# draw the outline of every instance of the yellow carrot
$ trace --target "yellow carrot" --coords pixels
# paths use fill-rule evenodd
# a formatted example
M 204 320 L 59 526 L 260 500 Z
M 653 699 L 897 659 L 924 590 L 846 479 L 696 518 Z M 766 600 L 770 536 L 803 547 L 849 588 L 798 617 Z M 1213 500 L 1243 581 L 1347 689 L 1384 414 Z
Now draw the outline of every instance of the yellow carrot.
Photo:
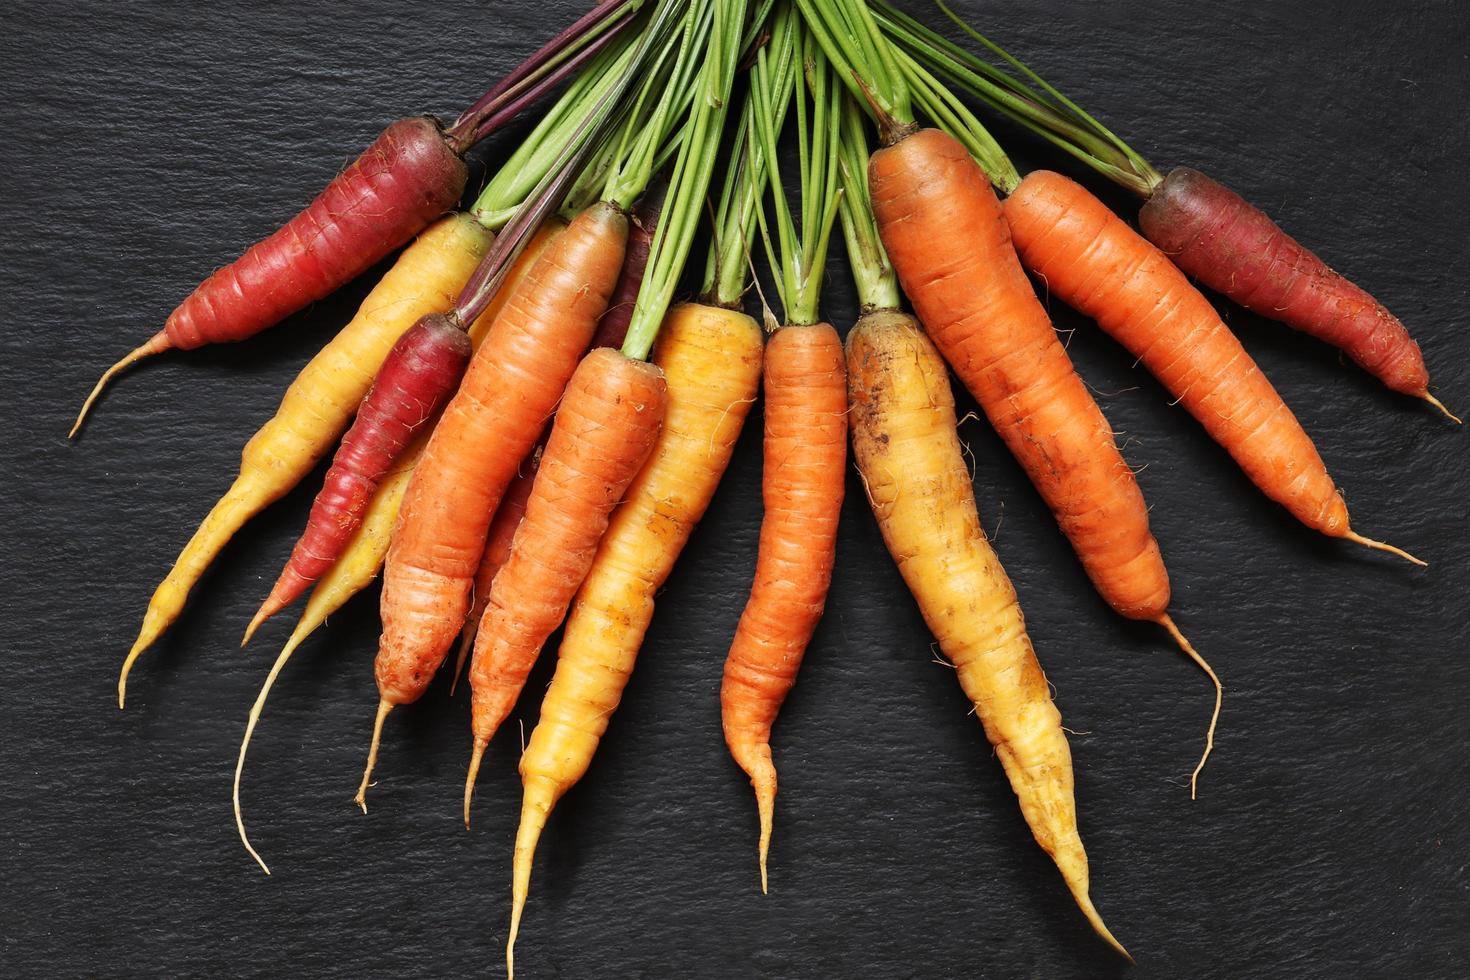
M 648 461 L 614 515 L 568 618 L 555 672 L 520 767 L 524 788 L 523 810 L 514 852 L 512 917 L 507 949 L 508 966 L 528 890 L 535 845 L 555 802 L 585 773 L 630 675 L 654 609 L 654 599 L 714 493 L 758 388 L 763 343 L 759 326 L 746 314 L 713 306 L 686 304 L 671 309 L 659 332 L 653 360 L 664 372 L 668 388 L 664 427 Z
M 957 435 L 954 402 L 944 361 L 913 317 L 890 311 L 868 314 L 853 328 L 848 339 L 848 370 L 854 455 L 882 535 L 940 648 L 951 661 L 1018 798 L 1023 816 L 1041 847 L 1052 857 L 1077 903 L 1097 932 L 1124 956 L 1128 954 L 1107 929 L 1089 897 L 1089 867 L 1077 827 L 1070 750 L 1045 677 L 1033 651 L 1013 586 L 983 533 Z
M 276 413 L 244 447 L 239 475 L 201 524 L 151 598 L 141 629 L 124 663 L 118 683 L 119 707 L 124 704 L 127 678 L 134 662 L 179 616 L 191 588 L 243 523 L 293 488 L 331 447 L 353 416 L 383 360 L 402 333 L 425 314 L 448 309 L 492 241 L 492 234 L 467 215 L 455 215 L 439 220 L 409 247 L 364 301 L 355 317 L 307 365 L 288 389 Z

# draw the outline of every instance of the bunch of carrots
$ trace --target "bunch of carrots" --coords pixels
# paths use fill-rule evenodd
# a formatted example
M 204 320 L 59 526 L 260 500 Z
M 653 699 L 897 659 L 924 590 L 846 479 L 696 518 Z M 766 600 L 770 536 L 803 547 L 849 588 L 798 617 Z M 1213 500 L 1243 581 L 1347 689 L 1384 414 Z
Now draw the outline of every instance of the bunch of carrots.
M 473 721 L 462 810 L 469 825 L 476 775 L 550 637 L 562 628 L 554 674 L 519 762 L 525 795 L 513 855 L 507 970 L 511 972 L 536 849 L 550 812 L 586 771 L 631 676 L 660 591 L 715 492 L 752 405 L 763 395 L 763 513 L 754 580 L 726 659 L 720 699 L 726 744 L 755 791 L 760 884 L 766 890 L 777 777 L 771 732 L 821 615 L 832 579 L 849 448 L 883 538 L 993 746 L 1027 823 L 1098 935 L 1127 957 L 1091 902 L 1067 739 L 1009 577 L 983 531 L 957 432 L 950 372 L 966 387 L 1050 507 L 1097 591 L 1121 616 L 1157 624 L 1214 685 L 1214 709 L 1190 794 L 1213 744 L 1223 685 L 1170 615 L 1170 578 L 1141 491 L 1106 419 L 1055 332 L 1030 275 L 1125 346 L 1271 498 L 1316 531 L 1423 562 L 1358 532 L 1309 435 L 1192 279 L 1253 310 L 1336 345 L 1389 388 L 1439 407 L 1418 347 L 1398 319 L 1227 187 L 1185 166 L 1165 175 L 1021 61 L 955 17 L 975 45 L 960 45 L 882 0 L 605 0 L 548 42 L 448 126 L 426 116 L 393 123 L 302 212 L 200 285 L 150 338 L 107 371 L 84 405 L 74 435 L 109 379 L 147 355 L 252 337 L 403 249 L 353 317 L 302 371 L 243 451 L 240 470 L 155 591 L 117 683 L 121 707 L 134 663 L 178 617 L 192 588 L 238 530 L 333 455 L 301 535 L 244 636 L 304 597 L 305 607 L 249 712 L 232 786 L 239 837 L 267 873 L 245 830 L 239 795 L 246 754 L 269 692 L 299 644 L 381 573 L 381 638 L 374 666 L 379 698 L 356 802 L 364 811 L 392 710 L 419 700 L 457 645 L 454 684 L 467 664 Z M 963 95 L 1027 129 L 1144 200 L 1137 231 L 1076 182 L 1047 170 L 1021 176 Z M 540 119 L 465 211 L 466 153 L 538 102 Z M 839 227 L 863 314 L 844 331 L 819 316 L 829 242 Z M 683 285 L 700 231 L 710 240 L 699 287 Z M 751 270 L 758 241 L 779 315 Z M 786 136 L 796 143 L 795 170 L 779 159 Z M 745 312 L 754 286 L 761 320 Z

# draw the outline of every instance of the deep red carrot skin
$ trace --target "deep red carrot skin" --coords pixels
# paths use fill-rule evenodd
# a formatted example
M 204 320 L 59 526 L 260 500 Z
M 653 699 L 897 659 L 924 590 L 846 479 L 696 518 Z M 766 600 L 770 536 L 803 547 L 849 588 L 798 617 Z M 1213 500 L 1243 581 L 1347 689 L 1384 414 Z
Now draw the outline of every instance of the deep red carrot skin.
M 1280 228 L 1271 218 L 1228 188 L 1196 170 L 1182 166 L 1169 173 L 1140 211 L 1140 225 L 1146 237 L 1172 258 L 1183 271 L 1255 313 L 1279 321 L 1337 347 L 1390 388 L 1404 394 L 1424 396 L 1429 377 L 1419 348 L 1401 321 L 1364 290 L 1350 282 Z
M 354 533 L 373 494 L 418 430 L 438 413 L 458 385 L 473 351 L 469 337 L 448 315 L 436 313 L 424 316 L 395 343 L 361 404 L 355 422 L 343 438 L 312 507 L 307 525 L 271 595 L 271 605 L 287 606 L 332 566 Z
M 620 348 L 624 342 L 644 276 L 667 185 L 661 181 L 658 186 L 649 190 L 630 216 L 630 229 L 623 267 L 608 306 L 600 320 L 589 349 L 595 350 L 601 347 Z
M 212 274 L 169 315 L 162 332 L 174 348 L 189 349 L 212 343 L 244 340 L 340 288 L 412 238 L 432 220 L 457 204 L 467 180 L 467 167 L 436 121 L 425 116 L 395 121 L 307 207 L 269 237 L 255 244 L 238 259 Z

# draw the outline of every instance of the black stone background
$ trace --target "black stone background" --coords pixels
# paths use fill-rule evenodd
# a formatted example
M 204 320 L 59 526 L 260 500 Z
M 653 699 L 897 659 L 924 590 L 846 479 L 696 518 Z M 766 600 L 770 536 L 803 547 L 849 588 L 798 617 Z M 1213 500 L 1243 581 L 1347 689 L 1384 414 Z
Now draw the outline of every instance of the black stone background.
M 372 716 L 376 595 L 361 597 L 304 647 L 274 696 L 257 737 L 244 793 L 255 838 L 277 873 L 263 877 L 239 846 L 229 813 L 229 779 L 246 709 L 289 622 L 275 623 L 243 654 L 237 638 L 300 528 L 316 479 L 251 524 L 208 575 L 176 629 L 140 663 L 125 714 L 113 704 L 115 672 L 154 585 L 233 472 L 241 443 L 273 410 L 284 384 L 355 308 L 371 277 L 247 344 L 164 357 L 120 380 L 77 444 L 64 436 L 82 394 L 109 360 L 152 332 L 195 281 L 288 217 L 391 118 L 423 109 L 451 115 L 585 5 L 568 1 L 76 4 L 10 0 L 0 12 L 0 394 L 4 400 L 0 649 L 0 976 L 494 976 L 501 970 L 512 836 L 518 809 L 514 724 L 489 753 L 471 834 L 457 822 L 468 704 L 440 684 L 392 720 L 369 816 L 350 805 Z M 1333 350 L 1222 303 L 1224 313 L 1301 418 L 1346 493 L 1358 526 L 1428 557 L 1428 571 L 1313 535 L 1253 489 L 1221 450 L 1095 327 L 1053 302 L 1073 358 L 1127 444 L 1173 576 L 1176 616 L 1229 684 L 1218 749 L 1192 804 L 1186 787 L 1210 701 L 1206 685 L 1156 628 L 1123 622 L 1095 596 L 1041 502 L 983 421 L 962 426 L 978 460 L 977 495 L 1070 728 L 1095 900 L 1148 977 L 1452 977 L 1469 957 L 1466 702 L 1470 689 L 1466 434 L 1344 364 Z M 781 782 L 769 897 L 756 887 L 754 805 L 719 736 L 717 678 L 751 575 L 759 517 L 759 414 L 753 415 L 718 497 L 663 595 L 638 671 L 590 774 L 562 805 L 543 841 L 518 958 L 525 977 L 1110 977 L 1130 974 L 1092 935 L 1024 826 L 997 764 L 883 548 L 855 476 L 849 479 L 838 569 L 827 614 L 775 735 Z M 1466 242 L 1470 9 L 1459 1 L 987 2 L 960 5 L 1126 135 L 1154 162 L 1197 164 L 1260 204 L 1411 323 L 1446 402 L 1470 411 Z M 825 311 L 842 326 L 855 315 L 849 280 L 834 254 Z M 1021 165 L 1071 166 L 1039 143 L 1000 126 Z M 549 671 L 541 667 L 516 718 L 530 723 Z

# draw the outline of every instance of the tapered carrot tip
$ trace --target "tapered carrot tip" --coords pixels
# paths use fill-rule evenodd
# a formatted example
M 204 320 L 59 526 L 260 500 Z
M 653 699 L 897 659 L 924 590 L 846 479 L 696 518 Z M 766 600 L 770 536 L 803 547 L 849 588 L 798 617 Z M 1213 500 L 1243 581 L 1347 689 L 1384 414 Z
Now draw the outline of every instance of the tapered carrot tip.
M 365 797 L 376 763 L 385 719 L 394 705 L 385 699 L 380 699 L 374 724 L 370 748 L 361 783 L 354 801 L 361 809 L 363 813 L 367 813 Z
M 288 603 L 281 598 L 273 588 L 270 595 L 265 599 L 247 627 L 241 642 L 242 647 L 248 644 L 254 634 L 263 623 L 283 609 Z
M 758 856 L 762 895 L 768 894 L 768 875 L 767 871 L 768 855 L 772 828 L 773 794 L 758 794 L 758 802 L 760 822 L 760 832 L 758 846 Z
M 466 630 L 462 637 L 451 681 L 449 696 L 453 697 L 473 643 L 474 636 Z
M 1448 418 L 1457 424 L 1463 424 L 1461 419 L 1455 415 L 1437 398 L 1426 391 L 1422 396 L 1424 400 L 1442 412 Z
M 470 814 L 474 788 L 478 773 L 488 742 L 476 739 L 473 746 L 472 755 L 468 769 L 463 798 L 463 818 L 466 829 L 470 829 Z
M 549 812 L 555 801 L 555 796 L 548 782 L 544 778 L 526 781 L 522 812 L 514 847 L 512 893 L 512 909 L 506 949 L 507 980 L 514 980 L 514 948 L 528 895 L 535 850 Z
M 1199 667 L 1209 677 L 1215 688 L 1215 701 L 1212 715 L 1207 732 L 1205 748 L 1191 776 L 1190 787 L 1192 800 L 1197 798 L 1197 780 L 1213 749 L 1215 732 L 1223 701 L 1223 686 L 1215 672 L 1177 627 L 1169 615 L 1165 613 L 1158 617 L 1156 622 L 1168 631 L 1185 655 Z
M 271 875 L 270 870 L 249 839 L 244 825 L 240 794 L 243 771 L 250 743 L 267 699 L 276 680 L 299 644 L 294 636 L 281 650 L 258 694 L 249 714 L 234 773 L 232 796 L 234 814 L 238 832 L 243 845 L 247 851 L 256 861 L 266 875 Z
M 144 636 L 139 636 L 125 658 L 120 673 L 117 686 L 118 696 L 118 706 L 120 710 L 125 708 L 126 687 L 131 670 L 139 656 L 152 641 Z
M 1080 909 L 1099 936 L 1103 939 L 1132 965 L 1136 965 L 1132 956 L 1121 943 L 1117 940 L 1106 926 L 1086 892 L 1078 892 L 1074 890 L 1074 896 Z
M 1352 541 L 1373 549 L 1383 551 L 1400 557 L 1420 567 L 1427 567 L 1428 563 L 1397 547 L 1387 543 L 1364 537 L 1349 529 L 1344 535 L 1345 540 Z
M 129 353 L 109 368 L 99 379 L 84 402 L 71 430 L 68 435 L 69 439 L 75 437 L 95 402 L 103 390 L 116 375 L 139 360 L 172 349 L 172 344 L 165 331 L 160 331 L 146 342 Z

